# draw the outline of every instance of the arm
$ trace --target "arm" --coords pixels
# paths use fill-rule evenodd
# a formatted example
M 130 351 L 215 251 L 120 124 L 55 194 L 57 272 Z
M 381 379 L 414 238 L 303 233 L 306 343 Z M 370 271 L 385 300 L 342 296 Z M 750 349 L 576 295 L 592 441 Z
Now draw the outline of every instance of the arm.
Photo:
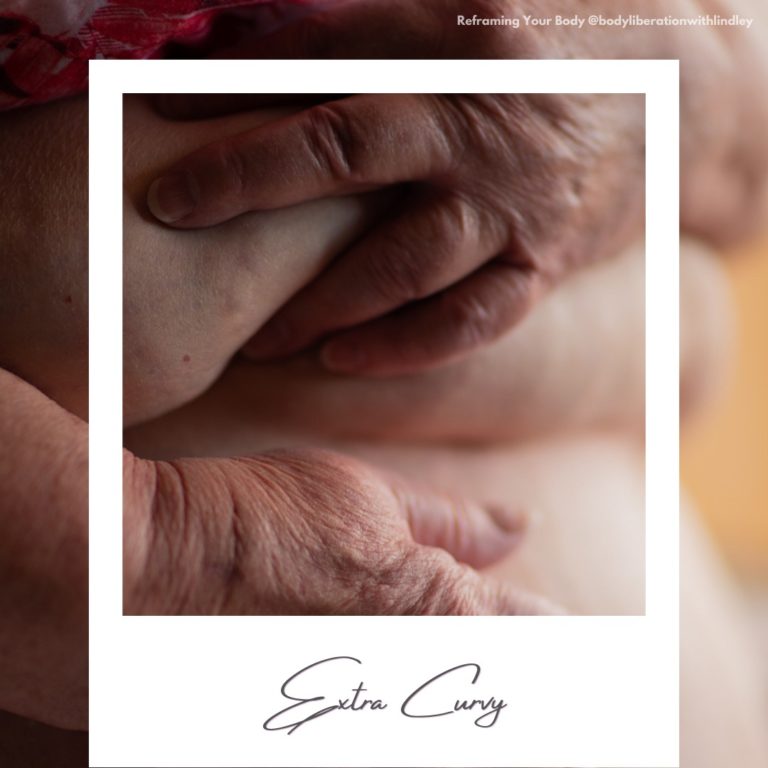
M 270 444 L 271 435 L 291 433 L 304 437 L 425 442 L 520 443 L 549 435 L 608 429 L 641 437 L 644 425 L 645 293 L 643 252 L 639 245 L 603 265 L 585 270 L 550 295 L 514 333 L 459 363 L 419 375 L 379 381 L 330 375 L 309 355 L 272 365 L 234 361 L 210 390 L 189 405 L 125 433 L 128 446 L 145 456 L 236 454 Z M 684 414 L 691 413 L 721 379 L 728 340 L 728 305 L 720 263 L 712 251 L 686 240 L 681 251 L 681 395 Z
M 768 125 L 768 101 L 765 85 L 768 69 L 768 13 L 763 0 L 586 0 L 575 7 L 572 0 L 473 0 L 458 2 L 428 0 L 417 5 L 405 0 L 343 0 L 264 39 L 249 41 L 236 50 L 212 52 L 214 57 L 303 58 L 387 58 L 632 59 L 680 59 L 681 80 L 681 220 L 685 233 L 717 245 L 740 238 L 756 226 L 766 226 L 768 210 L 768 150 L 764 138 Z M 481 17 L 572 16 L 577 13 L 585 18 L 594 13 L 609 17 L 634 14 L 644 17 L 694 17 L 713 13 L 725 17 L 738 13 L 755 21 L 751 27 L 636 26 L 624 30 L 606 26 L 562 27 L 462 27 L 456 24 L 456 14 Z M 191 106 L 183 96 L 178 107 L 188 113 Z
M 333 199 L 278 211 L 247 214 L 218 227 L 190 232 L 161 227 L 143 214 L 140 192 L 156 166 L 194 146 L 269 118 L 269 112 L 194 123 L 171 123 L 157 117 L 140 98 L 126 101 L 126 262 L 125 353 L 126 421 L 127 425 L 180 405 L 201 392 L 226 368 L 224 381 L 215 385 L 210 397 L 230 400 L 233 430 L 238 422 L 299 424 L 337 433 L 351 428 L 392 437 L 481 439 L 519 437 L 548 429 L 596 425 L 630 427 L 643 421 L 643 259 L 637 247 L 616 261 L 577 276 L 560 288 L 514 333 L 463 362 L 421 375 L 373 383 L 354 377 L 337 377 L 323 371 L 312 353 L 281 365 L 261 366 L 240 363 L 225 367 L 244 340 L 327 265 L 338 245 L 356 237 L 377 202 L 353 198 Z M 434 328 L 434 334 L 449 333 L 449 328 Z
M 87 578 L 88 537 L 87 498 L 87 427 L 83 422 L 10 373 L 0 370 L 0 591 L 0 708 L 64 728 L 87 728 L 88 589 Z
M 60 406 L 84 416 L 87 408 L 87 103 L 79 99 L 0 116 L 0 200 L 0 490 L 0 708 L 63 728 L 87 729 L 87 535 L 87 426 Z
M 314 106 L 273 125 L 262 126 L 211 144 L 170 165 L 149 189 L 148 202 L 158 218 L 180 228 L 208 226 L 249 210 L 264 210 L 405 181 L 412 184 L 411 204 L 356 243 L 276 315 L 247 346 L 254 359 L 273 359 L 323 343 L 323 365 L 335 372 L 388 376 L 423 370 L 456 359 L 502 336 L 575 267 L 613 255 L 639 234 L 643 213 L 643 102 L 625 95 L 414 95 L 356 94 Z M 681 218 L 684 232 L 717 244 L 734 241 L 758 225 L 768 199 L 768 153 L 763 137 L 768 127 L 764 58 L 758 53 L 764 31 L 715 27 L 633 26 L 626 29 L 586 25 L 582 29 L 524 24 L 524 15 L 551 19 L 555 14 L 658 17 L 732 11 L 736 4 L 714 0 L 588 0 L 577 7 L 565 0 L 477 0 L 473 2 L 341 0 L 266 39 L 213 55 L 303 58 L 409 57 L 458 58 L 679 58 L 681 62 L 682 175 Z M 457 20 L 503 16 L 521 21 L 520 26 L 464 26 Z M 178 96 L 182 114 L 208 109 L 207 96 Z
M 184 407 L 127 432 L 126 442 L 142 456 L 206 455 L 208 445 L 218 440 L 222 451 L 236 453 L 269 443 L 270 433 L 295 433 L 308 436 L 424 442 L 519 442 L 557 432 L 602 428 L 642 434 L 644 419 L 644 263 L 642 247 L 638 246 L 607 263 L 574 276 L 538 306 L 514 333 L 456 363 L 416 375 L 381 380 L 329 374 L 311 352 L 281 363 L 261 364 L 235 359 L 209 391 Z
M 84 417 L 87 412 L 88 328 L 87 123 L 87 102 L 82 98 L 0 115 L 0 201 L 0 366 L 24 378 L 66 408 Z
M 514 613 L 551 611 L 544 603 L 487 580 L 471 568 L 499 559 L 521 536 L 521 516 L 502 509 L 491 509 L 414 486 L 346 456 L 312 451 L 289 451 L 237 458 L 148 462 L 125 453 L 124 504 L 124 606 L 127 613 Z M 238 121 L 217 121 L 178 128 L 155 117 L 140 99 L 126 100 L 126 141 L 125 372 L 128 415 L 177 402 L 210 382 L 253 330 L 327 262 L 337 244 L 354 236 L 370 211 L 359 200 L 332 200 L 266 216 L 248 216 L 211 231 L 182 234 L 160 228 L 145 216 L 133 192 L 140 189 L 148 168 L 209 135 L 236 128 Z M 253 122 L 269 118 L 256 115 L 238 119 Z
M 509 552 L 521 535 L 523 520 L 518 513 L 499 507 L 485 507 L 416 486 L 346 456 L 323 451 L 299 450 L 260 454 L 252 457 L 154 462 L 139 460 L 126 452 L 124 469 L 124 611 L 131 614 L 447 614 L 451 615 L 549 613 L 558 610 L 546 602 L 483 576 L 469 566 L 485 566 Z
M 179 405 L 204 391 L 219 375 L 234 354 L 286 299 L 315 277 L 332 258 L 359 234 L 382 206 L 382 198 L 348 198 L 322 201 L 277 212 L 244 216 L 213 229 L 193 232 L 178 232 L 158 225 L 147 213 L 142 199 L 149 177 L 162 164 L 190 148 L 239 129 L 245 124 L 259 124 L 274 118 L 272 111 L 188 124 L 176 124 L 159 118 L 140 96 L 125 99 L 124 318 L 124 417 L 128 424 L 148 418 Z

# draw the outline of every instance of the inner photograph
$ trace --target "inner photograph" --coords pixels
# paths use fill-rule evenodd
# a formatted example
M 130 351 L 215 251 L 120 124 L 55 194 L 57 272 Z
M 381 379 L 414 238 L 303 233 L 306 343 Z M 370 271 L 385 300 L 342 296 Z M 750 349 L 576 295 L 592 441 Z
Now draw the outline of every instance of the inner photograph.
M 123 366 L 124 398 L 124 613 L 128 615 L 239 614 L 308 615 L 643 615 L 645 608 L 644 402 L 645 320 L 644 242 L 645 146 L 644 96 L 631 94 L 337 94 L 285 95 L 133 94 L 124 96 Z M 682 243 L 682 404 L 686 414 L 697 405 L 717 358 L 719 279 L 709 252 L 693 241 Z

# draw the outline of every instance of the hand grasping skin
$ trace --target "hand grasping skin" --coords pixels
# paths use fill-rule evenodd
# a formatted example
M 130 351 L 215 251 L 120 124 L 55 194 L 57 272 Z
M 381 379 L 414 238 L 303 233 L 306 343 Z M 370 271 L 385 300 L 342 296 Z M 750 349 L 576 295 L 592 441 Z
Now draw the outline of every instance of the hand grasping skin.
M 327 367 L 337 371 L 385 375 L 409 372 L 450 360 L 493 340 L 517 322 L 546 289 L 574 267 L 613 254 L 639 226 L 643 212 L 643 101 L 638 96 L 538 95 L 359 95 L 330 101 L 202 148 L 173 166 L 150 187 L 148 205 L 159 219 L 183 228 L 212 225 L 249 210 L 278 208 L 313 199 L 408 183 L 411 187 L 399 210 L 357 242 L 279 312 L 245 348 L 248 355 L 258 360 L 293 353 L 331 335 L 321 355 Z
M 257 359 L 286 354 L 323 338 L 325 365 L 334 370 L 367 374 L 393 374 L 421 369 L 461 355 L 501 334 L 518 320 L 540 293 L 574 266 L 618 252 L 628 229 L 642 222 L 643 113 L 641 99 L 614 96 L 377 96 L 331 99 L 280 123 L 212 145 L 170 168 L 188 188 L 163 181 L 153 186 L 150 201 L 157 217 L 178 227 L 206 226 L 251 209 L 278 207 L 313 197 L 402 182 L 412 182 L 412 198 L 398 215 L 361 240 L 259 332 L 248 351 Z M 373 59 L 680 59 L 681 82 L 681 223 L 685 232 L 718 243 L 734 240 L 759 221 L 766 198 L 768 109 L 757 32 L 721 27 L 561 27 L 460 25 L 456 18 L 543 17 L 574 13 L 574 3 L 563 0 L 337 0 L 264 39 L 243 36 L 228 48 L 208 51 L 214 58 Z M 582 0 L 579 14 L 693 17 L 717 11 L 724 16 L 734 9 L 759 17 L 762 0 Z M 243 97 L 177 96 L 165 99 L 166 113 L 189 117 L 245 108 Z
M 485 507 L 414 486 L 346 456 L 323 451 L 305 450 L 268 453 L 249 458 L 147 462 L 125 454 L 125 612 L 130 613 L 191 614 L 486 614 L 553 613 L 556 609 L 546 602 L 484 577 L 467 565 L 485 566 L 505 556 L 521 537 L 525 518 L 505 510 Z

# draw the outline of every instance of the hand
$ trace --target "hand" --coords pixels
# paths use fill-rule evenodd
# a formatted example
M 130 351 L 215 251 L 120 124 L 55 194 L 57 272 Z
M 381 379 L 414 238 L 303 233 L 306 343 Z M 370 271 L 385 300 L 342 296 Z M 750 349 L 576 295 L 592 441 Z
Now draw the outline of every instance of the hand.
M 574 267 L 612 253 L 641 226 L 643 211 L 643 101 L 631 96 L 489 95 L 485 96 L 359 95 L 328 102 L 196 151 L 150 188 L 149 205 L 158 216 L 180 228 L 207 226 L 252 209 L 283 207 L 316 198 L 341 195 L 409 181 L 413 186 L 400 211 L 362 238 L 283 308 L 245 348 L 251 358 L 262 359 L 296 352 L 330 335 L 321 355 L 327 367 L 337 371 L 386 375 L 410 372 L 450 360 L 497 338 L 518 321 L 545 290 Z M 171 205 L 194 198 L 196 205 L 183 213 Z M 173 185 L 188 184 L 187 196 Z
M 248 215 L 204 231 L 180 231 L 160 226 L 146 213 L 143 201 L 147 178 L 167 162 L 210 140 L 274 118 L 274 113 L 263 112 L 186 125 L 160 120 L 142 97 L 129 97 L 124 101 L 125 145 L 124 178 L 125 191 L 124 226 L 124 418 L 127 425 L 145 420 L 192 400 L 214 382 L 236 352 L 288 298 L 313 279 L 332 258 L 369 226 L 383 200 L 381 194 L 322 201 L 274 212 Z
M 329 452 L 301 450 L 270 453 L 251 458 L 190 460 L 153 464 L 128 458 L 126 466 L 125 609 L 128 613 L 194 614 L 493 614 L 548 613 L 557 610 L 544 601 L 483 576 L 456 560 L 479 567 L 500 559 L 514 547 L 523 533 L 524 517 L 504 509 L 479 505 L 419 488 L 345 456 Z
M 217 144 L 174 166 L 191 185 L 191 194 L 172 193 L 170 183 L 153 186 L 151 201 L 157 216 L 180 227 L 209 225 L 251 208 L 279 206 L 314 196 L 402 181 L 417 182 L 408 211 L 365 238 L 256 337 L 248 352 L 256 359 L 285 354 L 328 336 L 323 357 L 331 370 L 384 375 L 415 370 L 458 356 L 505 331 L 545 288 L 575 265 L 607 255 L 642 218 L 642 112 L 624 98 L 522 97 L 498 101 L 492 97 L 447 99 L 380 96 L 335 100 L 279 124 Z M 762 68 L 748 34 L 715 30 L 642 27 L 620 32 L 612 28 L 463 27 L 456 23 L 456 15 L 487 17 L 562 12 L 562 2 L 539 2 L 533 12 L 507 0 L 342 1 L 267 38 L 211 53 L 217 57 L 316 58 L 675 58 L 681 59 L 682 158 L 681 209 L 683 230 L 713 242 L 733 241 L 759 220 L 766 199 L 768 107 L 760 75 Z M 692 15 L 691 3 L 638 0 L 587 0 L 582 12 Z M 243 99 L 178 96 L 165 99 L 165 113 L 188 117 L 243 107 Z

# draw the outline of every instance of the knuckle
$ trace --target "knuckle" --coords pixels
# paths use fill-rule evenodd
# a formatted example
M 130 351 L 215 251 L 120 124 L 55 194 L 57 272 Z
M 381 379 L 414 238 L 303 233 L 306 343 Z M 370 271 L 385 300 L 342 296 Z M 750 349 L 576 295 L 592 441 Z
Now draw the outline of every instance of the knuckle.
M 451 251 L 476 243 L 479 237 L 479 219 L 472 206 L 458 198 L 451 198 L 436 205 L 422 219 L 406 229 L 388 233 L 386 247 L 369 256 L 365 263 L 363 277 L 367 284 L 372 285 L 381 297 L 389 301 L 411 301 L 425 298 L 435 291 L 454 256 Z
M 459 345 L 464 347 L 473 346 L 489 341 L 495 337 L 500 331 L 497 314 L 479 297 L 469 292 L 465 291 L 461 293 L 449 293 L 444 296 L 442 304 L 443 313 L 448 327 Z
M 430 265 L 421 256 L 414 254 L 410 247 L 399 247 L 394 238 L 388 244 L 388 248 L 367 260 L 365 280 L 379 296 L 389 302 L 404 302 L 422 298 L 428 294 L 432 275 Z
M 548 263 L 538 264 L 535 257 L 521 263 L 514 260 L 507 262 L 500 260 L 498 266 L 500 293 L 500 301 L 504 303 L 505 310 L 499 321 L 502 330 L 511 325 L 527 313 L 547 288 L 557 282 L 560 269 L 559 260 L 551 259 Z
M 404 546 L 393 546 L 385 552 L 379 552 L 377 556 L 366 563 L 367 567 L 358 585 L 355 597 L 360 612 L 379 615 L 403 615 L 403 596 L 407 589 L 410 554 Z
M 364 465 L 343 455 L 319 449 L 272 452 L 267 458 L 282 476 L 276 484 L 279 495 L 288 492 L 293 522 L 290 527 L 293 544 L 303 553 L 299 557 L 314 574 L 322 574 L 320 581 L 327 588 L 318 592 L 315 584 L 307 584 L 302 588 L 305 600 L 311 597 L 313 613 L 380 614 L 392 613 L 402 581 L 407 552 L 405 523 L 392 513 L 393 505 L 375 474 Z
M 328 449 L 311 447 L 277 449 L 260 455 L 259 460 L 268 470 L 290 481 L 302 490 L 301 496 L 307 504 L 328 511 L 339 511 L 340 506 L 353 507 L 361 513 L 370 505 L 370 498 L 375 488 L 374 478 L 365 464 L 351 457 Z
M 238 197 L 247 193 L 249 181 L 248 162 L 240 146 L 234 141 L 230 139 L 221 141 L 215 148 L 216 154 L 214 160 L 220 169 L 229 192 Z
M 442 201 L 436 215 L 432 220 L 433 229 L 432 236 L 442 242 L 455 243 L 475 243 L 479 240 L 480 230 L 480 215 L 475 206 L 463 198 L 457 195 Z
M 364 142 L 354 118 L 344 109 L 333 103 L 316 106 L 309 113 L 310 119 L 305 136 L 310 155 L 320 172 L 328 175 L 336 181 L 355 182 L 363 177 Z
M 409 588 L 406 592 L 407 598 L 399 607 L 398 613 L 405 615 L 475 615 L 478 611 L 477 591 L 474 587 L 472 572 L 468 567 L 455 563 L 447 553 L 436 551 L 428 554 L 418 553 L 418 562 L 411 570 L 411 574 L 403 577 L 404 581 Z

